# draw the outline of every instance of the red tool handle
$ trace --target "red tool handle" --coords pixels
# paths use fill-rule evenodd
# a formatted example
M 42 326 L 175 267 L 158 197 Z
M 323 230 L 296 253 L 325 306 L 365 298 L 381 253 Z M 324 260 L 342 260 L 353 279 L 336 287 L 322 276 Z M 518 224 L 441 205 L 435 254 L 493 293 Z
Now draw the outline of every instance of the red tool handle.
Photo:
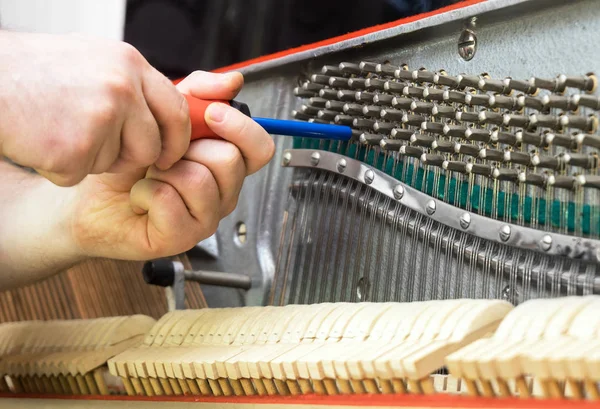
M 203 100 L 189 95 L 183 94 L 188 103 L 192 129 L 191 134 L 191 140 L 195 140 L 203 138 L 219 138 L 219 136 L 212 131 L 205 122 L 205 111 L 211 103 L 216 102 L 224 103 L 228 105 L 232 105 L 229 101 Z

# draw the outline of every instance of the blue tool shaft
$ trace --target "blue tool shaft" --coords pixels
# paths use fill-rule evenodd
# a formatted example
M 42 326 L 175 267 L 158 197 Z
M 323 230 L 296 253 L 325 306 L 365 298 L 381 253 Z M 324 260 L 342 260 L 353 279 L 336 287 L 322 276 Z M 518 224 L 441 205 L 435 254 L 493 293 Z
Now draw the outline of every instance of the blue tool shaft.
M 263 118 L 258 118 L 254 117 L 253 120 L 263 127 L 269 134 L 292 136 L 300 137 L 347 141 L 351 139 L 352 135 L 352 128 L 347 126 L 326 124 L 320 124 L 298 121 Z

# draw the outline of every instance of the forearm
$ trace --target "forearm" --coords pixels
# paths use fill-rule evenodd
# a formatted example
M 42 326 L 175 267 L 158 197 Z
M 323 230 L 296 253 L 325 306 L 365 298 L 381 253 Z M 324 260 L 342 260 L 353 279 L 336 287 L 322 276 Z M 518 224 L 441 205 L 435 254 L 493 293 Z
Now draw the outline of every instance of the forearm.
M 72 189 L 55 186 L 45 179 L 9 164 L 0 158 L 0 188 L 3 192 L 0 196 L 0 290 L 5 290 L 43 279 L 75 264 L 83 259 L 72 239 L 70 223 L 70 208 Z

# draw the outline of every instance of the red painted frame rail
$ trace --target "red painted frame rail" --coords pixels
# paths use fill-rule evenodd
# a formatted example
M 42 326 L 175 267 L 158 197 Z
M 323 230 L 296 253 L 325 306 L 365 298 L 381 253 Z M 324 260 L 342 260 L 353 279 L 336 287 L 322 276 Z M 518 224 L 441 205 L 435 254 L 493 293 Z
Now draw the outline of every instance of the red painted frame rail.
M 349 33 L 313 43 L 270 54 L 220 68 L 213 70 L 213 72 L 224 72 L 236 70 L 255 64 L 273 60 L 297 53 L 310 50 L 321 47 L 330 45 L 369 34 L 406 24 L 425 19 L 432 16 L 463 8 L 487 1 L 488 0 L 464 0 L 457 3 L 438 9 L 428 12 L 408 17 L 391 22 L 366 28 Z
M 594 409 L 600 409 L 600 401 L 586 401 L 506 398 L 476 398 L 463 396 L 441 395 L 337 395 L 330 396 L 312 395 L 293 396 L 225 397 L 179 396 L 144 397 L 140 396 L 114 396 L 48 395 L 34 395 L 0 394 L 0 398 L 77 400 L 116 401 L 178 402 L 218 403 L 243 404 L 271 404 L 282 405 L 291 404 L 329 406 L 334 405 L 356 407 L 374 407 L 378 406 L 424 408 L 492 408 L 496 409 L 513 408 L 542 409 L 562 409 L 574 407 L 580 407 Z

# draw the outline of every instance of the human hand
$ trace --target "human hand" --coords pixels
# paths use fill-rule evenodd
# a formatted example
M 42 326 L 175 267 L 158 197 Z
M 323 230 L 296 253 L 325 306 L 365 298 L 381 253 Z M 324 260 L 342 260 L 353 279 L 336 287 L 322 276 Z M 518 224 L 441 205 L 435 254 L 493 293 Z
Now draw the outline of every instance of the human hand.
M 191 128 L 186 100 L 170 81 L 150 65 L 135 48 L 125 43 L 72 35 L 30 34 L 1 32 L 0 37 L 0 54 L 3 67 L 0 71 L 0 79 L 4 78 L 0 92 L 0 107 L 3 119 L 0 123 L 0 154 L 23 166 L 32 168 L 58 186 L 73 186 L 89 174 L 100 174 L 106 172 L 129 172 L 155 165 L 157 169 L 166 170 L 178 161 L 189 148 Z
M 104 257 L 134 260 L 142 260 L 173 255 L 189 250 L 198 242 L 214 233 L 220 220 L 234 210 L 245 177 L 257 171 L 271 159 L 275 150 L 273 140 L 260 126 L 239 111 L 224 104 L 214 103 L 207 108 L 205 119 L 209 127 L 224 140 L 202 139 L 192 142 L 182 159 L 166 170 L 153 166 L 118 174 L 90 175 L 73 189 L 71 220 L 73 238 L 81 253 L 88 257 Z M 243 77 L 238 73 L 223 75 L 195 72 L 176 86 L 179 91 L 202 99 L 233 99 L 243 85 Z

